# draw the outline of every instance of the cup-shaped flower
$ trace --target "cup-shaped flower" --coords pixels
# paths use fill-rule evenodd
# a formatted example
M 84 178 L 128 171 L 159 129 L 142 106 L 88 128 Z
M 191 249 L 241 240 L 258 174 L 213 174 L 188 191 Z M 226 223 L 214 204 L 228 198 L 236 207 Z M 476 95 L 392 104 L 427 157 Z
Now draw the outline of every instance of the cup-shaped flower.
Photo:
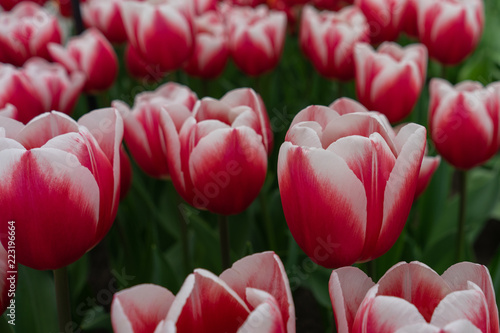
M 123 290 L 115 294 L 111 308 L 111 318 L 115 333 L 155 332 L 159 333 L 176 332 L 180 333 L 197 332 L 250 332 L 269 333 L 274 332 L 295 333 L 295 310 L 287 276 L 282 263 L 278 256 L 271 251 L 248 256 L 236 262 L 231 268 L 224 271 L 219 277 L 204 269 L 197 269 L 187 277 L 176 296 L 166 289 L 157 285 L 145 284 Z
M 426 45 L 429 51 L 429 56 L 446 65 L 453 65 L 458 63 L 465 59 L 476 47 L 481 37 L 484 26 L 484 15 L 483 0 L 456 1 L 458 0 L 420 0 L 416 2 L 418 9 L 417 13 L 419 40 Z
M 189 203 L 195 207 L 226 215 L 239 213 L 248 207 L 257 196 L 264 182 L 267 169 L 267 157 L 272 144 L 272 134 L 269 123 L 269 119 L 260 96 L 250 89 L 238 89 L 229 92 L 220 100 L 205 97 L 195 105 L 192 116 L 186 119 L 179 132 L 175 119 L 170 119 L 170 115 L 165 112 L 165 135 L 167 139 L 168 167 L 174 185 L 181 196 Z
M 143 58 L 140 54 L 131 44 L 127 44 L 124 57 L 125 63 L 126 68 L 129 74 L 136 79 L 147 82 L 158 82 L 161 80 L 165 73 L 158 64 L 152 64 Z
M 183 62 L 187 60 L 193 51 L 194 39 L 191 5 L 189 1 L 179 0 L 167 0 L 155 3 L 149 2 L 126 1 L 122 3 L 122 17 L 129 42 L 147 62 L 155 65 L 159 65 L 163 71 L 175 70 L 181 66 Z
M 1 84 L 0 99 L 0 107 L 9 103 L 15 106 L 17 110 L 16 119 L 24 123 L 45 112 L 49 112 L 53 110 L 58 110 L 67 114 L 71 113 L 85 83 L 85 75 L 79 72 L 75 72 L 68 75 L 64 67 L 56 63 L 50 63 L 43 59 L 39 58 L 33 58 L 28 60 L 23 68 L 18 69 L 10 65 L 5 64 L 0 66 L 0 80 Z
M 376 284 L 363 272 L 356 267 L 345 267 L 333 271 L 329 283 L 329 289 L 338 333 L 397 332 L 415 332 L 427 333 L 436 332 L 457 333 L 461 332 L 478 333 L 499 333 L 498 311 L 492 281 L 487 268 L 481 265 L 465 262 L 456 264 L 447 269 L 441 276 L 424 264 L 418 262 L 402 263 L 395 264 Z
M 123 0 L 90 0 L 81 4 L 82 17 L 85 24 L 89 27 L 96 27 L 111 43 L 118 43 L 125 42 L 127 39 L 125 29 L 121 15 L 120 7 Z
M 53 59 L 61 64 L 71 73 L 75 71 L 80 71 L 86 75 L 86 81 L 84 89 L 87 92 L 93 92 L 107 90 L 112 86 L 117 76 L 118 70 L 118 60 L 112 46 L 106 38 L 96 28 L 89 28 L 81 35 L 72 37 L 65 48 L 57 44 L 50 44 L 48 48 Z
M 0 62 L 12 64 L 16 66 L 22 66 L 30 57 L 37 56 L 47 59 L 51 59 L 47 49 L 47 43 L 61 43 L 62 35 L 61 29 L 56 17 L 47 12 L 44 8 L 32 2 L 23 1 L 16 6 L 12 11 L 0 13 Z
M 370 39 L 372 43 L 377 44 L 386 41 L 392 41 L 396 39 L 401 31 L 403 22 L 403 16 L 405 12 L 407 0 L 355 0 L 355 5 L 359 7 L 364 14 L 370 26 Z
M 11 300 L 13 300 L 16 288 L 17 278 L 17 274 L 8 272 L 17 272 L 17 265 L 15 259 L 15 246 L 16 242 L 15 237 L 15 221 L 9 221 L 8 230 L 11 233 L 7 235 L 7 239 L 11 243 L 7 245 L 7 251 L 0 243 L 0 315 L 9 307 L 13 309 L 8 312 L 15 317 L 15 302 L 12 306 Z
M 265 6 L 259 6 L 255 8 L 247 7 L 232 7 L 226 14 L 226 19 L 229 31 L 229 47 L 233 60 L 240 70 L 249 75 L 257 76 L 274 68 L 280 60 L 284 45 L 287 22 L 285 13 L 272 10 L 270 10 Z
M 163 133 L 163 118 L 162 113 L 168 112 L 170 117 L 174 122 L 176 131 L 180 131 L 180 129 L 185 120 L 192 115 L 191 111 L 198 99 L 195 93 L 188 88 L 179 84 L 170 82 L 158 87 L 154 92 L 144 92 L 136 95 L 133 107 L 130 109 L 126 104 L 121 101 L 113 101 L 112 106 L 119 110 L 124 121 L 125 130 L 124 133 L 124 138 L 128 148 L 135 161 L 141 168 L 145 172 L 149 175 L 156 178 L 168 178 L 170 175 L 168 168 L 167 161 L 166 138 Z
M 391 123 L 402 120 L 411 112 L 419 97 L 425 81 L 427 66 L 427 50 L 423 44 L 414 44 L 403 47 L 391 42 L 385 42 L 375 52 L 369 44 L 361 43 L 356 45 L 354 51 L 356 74 L 356 90 L 359 101 L 370 110 L 374 110 L 383 113 Z
M 403 24 L 402 28 L 405 33 L 410 36 L 414 37 L 418 37 L 418 16 L 419 0 L 407 0 L 406 7 L 403 16 Z
M 373 112 L 357 112 L 340 114 L 333 109 L 321 106 L 310 106 L 297 114 L 280 149 L 278 160 L 278 180 L 284 214 L 291 232 L 297 243 L 314 262 L 326 267 L 338 267 L 373 259 L 385 253 L 395 242 L 403 228 L 411 208 L 426 144 L 426 129 L 420 125 L 409 124 L 402 128 L 395 137 L 384 116 Z
M 0 235 L 4 235 L 0 239 L 4 247 L 8 247 L 8 221 L 15 221 L 16 229 L 16 238 L 23 241 L 16 243 L 16 260 L 23 265 L 40 270 L 61 268 L 77 260 L 103 238 L 110 228 L 117 212 L 120 190 L 120 156 L 119 152 L 123 131 L 123 123 L 117 111 L 113 109 L 99 109 L 85 115 L 77 123 L 66 115 L 55 111 L 38 116 L 25 125 L 10 118 L 0 117 L 0 180 L 2 184 L 0 188 Z
M 229 56 L 228 41 L 225 24 L 222 15 L 215 11 L 210 11 L 194 18 L 195 33 L 195 45 L 193 53 L 189 59 L 184 65 L 184 69 L 189 75 L 205 78 L 214 78 L 221 74 L 225 67 Z
M 303 8 L 300 32 L 300 41 L 301 47 L 304 53 L 312 62 L 317 71 L 322 75 L 328 78 L 336 78 L 342 80 L 349 80 L 354 78 L 354 64 L 353 53 L 354 45 L 358 42 L 368 42 L 369 27 L 363 14 L 357 7 L 353 6 L 346 7 L 338 12 L 333 12 L 327 11 L 319 12 L 311 6 L 307 6 Z
M 442 79 L 432 79 L 430 84 L 429 127 L 434 145 L 444 159 L 454 166 L 461 169 L 470 169 L 487 161 L 497 152 L 500 146 L 500 106 L 499 102 L 500 90 L 498 84 L 493 84 L 485 88 L 478 82 L 465 81 L 454 86 Z

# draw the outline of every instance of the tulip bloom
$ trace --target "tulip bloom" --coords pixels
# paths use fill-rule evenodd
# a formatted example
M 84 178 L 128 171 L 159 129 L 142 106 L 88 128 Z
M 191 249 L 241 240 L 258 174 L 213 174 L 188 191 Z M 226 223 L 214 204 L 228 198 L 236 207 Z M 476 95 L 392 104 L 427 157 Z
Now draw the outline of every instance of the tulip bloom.
M 500 88 L 497 83 L 484 88 L 480 83 L 468 81 L 462 82 L 453 87 L 450 83 L 441 79 L 432 79 L 430 84 L 429 125 L 432 138 L 437 150 L 449 163 L 458 168 L 467 170 L 484 163 L 496 153 L 500 146 L 499 120 L 500 116 Z
M 168 167 L 174 185 L 180 195 L 190 204 L 201 209 L 206 209 L 219 214 L 227 215 L 240 213 L 248 207 L 257 196 L 264 182 L 267 170 L 267 157 L 272 145 L 272 134 L 267 113 L 260 96 L 250 89 L 237 89 L 228 93 L 220 100 L 205 97 L 195 105 L 192 116 L 186 119 L 180 130 L 174 118 L 164 112 L 165 122 L 166 147 L 168 154 Z
M 204 78 L 214 78 L 221 74 L 224 69 L 228 59 L 229 53 L 228 46 L 228 42 L 223 19 L 216 11 L 211 11 L 194 18 L 196 35 L 195 46 L 194 51 L 190 58 L 184 65 L 184 69 L 188 74 Z
M 427 51 L 424 45 L 416 44 L 402 47 L 394 43 L 383 43 L 376 52 L 368 44 L 362 43 L 355 46 L 354 54 L 356 73 L 356 90 L 359 101 L 370 110 L 378 111 L 386 115 L 391 123 L 404 119 L 412 110 L 417 101 L 425 82 L 427 66 Z
M 155 65 L 159 65 L 163 71 L 170 71 L 179 68 L 183 62 L 187 60 L 193 51 L 194 42 L 194 38 L 191 9 L 189 1 L 179 0 L 168 0 L 160 3 L 127 1 L 123 2 L 121 7 L 122 11 L 122 16 L 129 42 L 147 62 Z
M 487 268 L 482 265 L 464 262 L 453 265 L 440 276 L 428 266 L 419 262 L 397 263 L 375 284 L 364 272 L 354 267 L 345 267 L 333 271 L 329 283 L 329 289 L 338 333 L 397 332 L 420 332 L 425 333 L 438 332 L 499 333 L 498 311 L 492 281 Z
M 5 235 L 0 239 L 4 247 L 8 247 L 8 221 L 15 221 L 18 242 L 16 248 L 16 260 L 23 265 L 39 270 L 56 269 L 63 267 L 77 260 L 102 239 L 110 228 L 116 215 L 120 191 L 120 162 L 119 151 L 123 133 L 123 123 L 117 111 L 112 109 L 102 109 L 86 114 L 77 123 L 66 115 L 58 112 L 45 113 L 33 119 L 26 125 L 5 117 L 0 117 L 0 213 L 0 235 Z
M 47 43 L 61 43 L 62 33 L 56 17 L 51 15 L 44 9 L 35 3 L 29 2 L 22 2 L 9 12 L 4 12 L 0 14 L 0 62 L 9 63 L 18 66 L 22 66 L 30 57 L 37 56 L 49 60 L 50 58 L 47 48 Z
M 16 120 L 26 123 L 41 113 L 57 110 L 67 114 L 71 113 L 84 85 L 85 77 L 81 72 L 74 72 L 69 76 L 63 66 L 56 63 L 50 63 L 45 60 L 38 58 L 32 58 L 25 64 L 24 68 L 18 69 L 6 64 L 0 66 L 0 80 L 1 84 L 0 97 L 0 107 L 9 103 L 15 106 L 17 110 Z
M 245 73 L 249 75 L 256 76 L 268 71 L 275 67 L 279 62 L 283 49 L 286 30 L 286 14 L 282 12 L 273 11 L 264 6 L 258 6 L 257 8 L 243 7 L 232 7 L 226 14 L 226 18 L 229 31 L 229 48 L 235 64 Z
M 465 59 L 476 47 L 481 37 L 484 26 L 484 15 L 483 0 L 454 1 L 442 0 L 419 0 L 417 4 L 418 10 L 418 31 L 420 41 L 428 47 L 430 57 L 446 65 L 453 65 L 458 63 Z
M 168 178 L 170 175 L 167 164 L 166 137 L 162 134 L 163 128 L 163 113 L 168 112 L 173 120 L 178 132 L 186 119 L 191 116 L 191 111 L 198 99 L 195 93 L 187 87 L 171 82 L 158 87 L 154 92 L 144 92 L 136 95 L 133 108 L 131 109 L 124 103 L 120 101 L 113 101 L 112 105 L 119 110 L 124 120 L 125 130 L 124 135 L 125 141 L 133 157 L 142 170 L 152 177 L 161 178 Z
M 115 294 L 111 308 L 111 319 L 115 333 L 148 332 L 166 333 L 171 332 L 187 333 L 192 332 L 254 332 L 269 333 L 274 332 L 295 333 L 295 310 L 287 276 L 282 263 L 278 256 L 271 251 L 248 256 L 236 262 L 231 268 L 226 270 L 218 277 L 212 273 L 203 269 L 197 269 L 189 275 L 176 296 L 166 289 L 157 285 L 145 284 L 123 290 Z
M 148 63 L 131 44 L 127 44 L 125 52 L 125 65 L 128 72 L 131 76 L 138 80 L 157 82 L 161 80 L 165 73 L 160 67 L 161 66 Z
M 120 7 L 123 0 L 90 0 L 81 4 L 82 17 L 84 22 L 87 26 L 97 28 L 111 43 L 121 43 L 126 41 L 127 37 L 121 14 Z
M 370 39 L 372 43 L 377 44 L 386 41 L 392 41 L 396 39 L 401 31 L 403 22 L 402 20 L 406 9 L 407 0 L 355 0 L 355 5 L 358 6 L 365 16 L 370 26 Z
M 330 108 L 319 106 L 310 106 L 297 114 L 280 149 L 278 160 L 278 179 L 284 213 L 291 232 L 297 243 L 314 262 L 326 267 L 338 267 L 371 260 L 385 253 L 395 242 L 403 228 L 408 216 L 416 189 L 418 175 L 426 146 L 426 129 L 418 124 L 409 124 L 403 127 L 395 137 L 385 117 L 373 112 L 339 113 Z
M 118 71 L 118 60 L 113 48 L 107 39 L 95 28 L 91 28 L 86 30 L 83 34 L 71 38 L 66 47 L 66 49 L 59 45 L 53 44 L 49 44 L 49 51 L 53 59 L 61 64 L 71 73 L 75 71 L 82 71 L 86 76 L 86 83 L 84 89 L 87 92 L 103 91 L 109 89 L 115 81 Z
M 300 32 L 300 41 L 301 47 L 304 53 L 312 62 L 317 71 L 322 75 L 328 78 L 336 78 L 342 80 L 349 80 L 354 78 L 354 66 L 353 53 L 354 45 L 358 42 L 368 42 L 369 27 L 363 14 L 358 8 L 353 6 L 347 7 L 338 12 L 331 12 L 327 11 L 319 12 L 311 6 L 306 6 L 303 11 Z
M 71 0 L 56 0 L 57 3 L 59 7 L 59 11 L 62 16 L 67 17 L 71 17 L 72 15 L 72 9 Z M 79 3 L 82 4 L 86 2 L 88 0 L 79 0 Z

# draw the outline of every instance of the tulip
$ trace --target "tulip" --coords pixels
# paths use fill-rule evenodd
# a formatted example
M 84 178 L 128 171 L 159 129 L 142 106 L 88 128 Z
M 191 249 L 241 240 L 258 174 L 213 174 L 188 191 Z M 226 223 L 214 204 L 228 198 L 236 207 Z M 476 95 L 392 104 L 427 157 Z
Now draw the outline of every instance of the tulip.
M 376 284 L 364 273 L 356 267 L 345 267 L 333 271 L 329 283 L 329 289 L 338 333 L 393 332 L 456 332 L 499 333 L 498 311 L 492 281 L 487 268 L 482 265 L 464 262 L 453 265 L 440 276 L 425 264 L 419 262 L 403 263 L 395 264 Z
M 370 26 L 370 39 L 372 43 L 377 44 L 386 41 L 394 41 L 402 30 L 403 18 L 406 8 L 406 4 L 408 0 L 355 0 L 354 2 L 356 6 L 358 6 L 365 16 Z
M 77 260 L 98 243 L 108 232 L 116 215 L 120 191 L 120 163 L 119 150 L 123 133 L 123 123 L 117 111 L 112 109 L 102 109 L 86 114 L 77 123 L 66 115 L 55 111 L 38 116 L 25 125 L 9 118 L 0 117 L 0 133 L 4 132 L 6 136 L 0 138 L 0 235 L 7 235 L 9 221 L 15 221 L 17 238 L 16 261 L 31 268 L 42 270 L 61 268 Z M 4 247 L 8 247 L 8 239 L 2 236 L 1 240 Z
M 66 47 L 66 49 L 59 45 L 55 44 L 49 44 L 48 48 L 51 55 L 54 60 L 60 63 L 71 73 L 75 71 L 80 71 L 84 73 L 86 77 L 86 81 L 84 89 L 87 92 L 103 91 L 109 89 L 115 81 L 118 71 L 118 62 L 117 57 L 111 45 L 103 35 L 96 28 L 90 28 L 81 35 L 71 38 Z
M 396 136 L 384 117 L 375 112 L 357 112 L 340 114 L 333 109 L 321 106 L 310 106 L 296 115 L 281 147 L 278 158 L 278 181 L 285 218 L 292 234 L 298 244 L 313 261 L 325 267 L 338 267 L 366 261 L 379 257 L 393 245 L 403 228 L 411 208 L 426 144 L 426 132 L 424 127 L 416 124 L 409 124 L 403 127 Z
M 59 11 L 62 16 L 67 17 L 71 17 L 73 14 L 71 2 L 71 0 L 56 0 L 57 3 L 59 7 Z M 79 0 L 80 5 L 86 2 L 88 0 Z
M 61 29 L 55 16 L 53 16 L 44 9 L 35 3 L 29 2 L 20 2 L 12 11 L 1 13 L 0 18 L 0 49 L 0 62 L 9 63 L 18 66 L 22 66 L 30 57 L 37 56 L 50 60 L 47 48 L 47 43 L 61 43 L 62 35 Z
M 160 333 L 173 332 L 260 332 L 265 333 L 278 332 L 295 333 L 295 310 L 287 276 L 282 263 L 278 256 L 271 251 L 248 256 L 235 263 L 231 268 L 224 271 L 219 277 L 204 269 L 197 269 L 187 277 L 176 297 L 168 290 L 157 285 L 145 284 L 123 290 L 115 294 L 111 307 L 111 319 L 115 333 L 136 332 L 156 332 Z
M 453 65 L 458 63 L 465 59 L 475 48 L 480 40 L 484 25 L 484 9 L 482 0 L 459 1 L 437 0 L 421 0 L 417 2 L 418 10 L 418 31 L 420 41 L 428 47 L 430 57 L 446 65 Z
M 217 0 L 190 0 L 192 4 L 194 12 L 197 15 L 201 15 L 207 12 L 217 10 Z
M 313 0 L 312 3 L 315 7 L 326 10 L 338 11 L 339 10 L 346 6 L 354 4 L 354 0 Z
M 165 73 L 160 67 L 161 66 L 148 63 L 131 44 L 128 44 L 125 51 L 125 65 L 128 72 L 131 76 L 138 80 L 150 82 L 158 82 L 161 80 Z
M 399 121 L 406 117 L 412 110 L 417 101 L 425 82 L 427 66 L 427 52 L 425 46 L 418 44 L 402 47 L 394 43 L 383 43 L 376 52 L 367 43 L 357 44 L 354 50 L 354 56 L 356 72 L 356 90 L 359 101 L 368 109 L 378 111 L 386 115 L 391 123 Z
M 126 41 L 127 37 L 120 10 L 120 6 L 123 0 L 90 0 L 81 4 L 82 17 L 86 26 L 97 28 L 111 43 L 121 43 Z
M 132 110 L 124 103 L 120 101 L 113 101 L 112 105 L 119 110 L 124 120 L 125 129 L 124 134 L 125 141 L 133 157 L 142 170 L 152 177 L 161 178 L 168 178 L 170 175 L 167 163 L 166 137 L 162 134 L 163 128 L 163 113 L 168 112 L 173 120 L 177 131 L 179 131 L 182 125 L 187 118 L 191 116 L 191 111 L 198 99 L 195 93 L 187 87 L 174 83 L 168 83 L 159 87 L 153 92 L 145 92 L 141 93 L 136 96 Z
M 245 73 L 249 75 L 256 76 L 268 71 L 275 67 L 279 62 L 283 49 L 286 30 L 286 15 L 280 12 L 269 10 L 264 6 L 258 6 L 257 8 L 243 7 L 232 7 L 226 14 L 226 18 L 229 31 L 229 48 L 235 64 Z
M 17 5 L 18 3 L 23 2 L 32 2 L 36 3 L 41 6 L 42 6 L 48 1 L 46 0 L 4 0 L 0 0 L 0 5 L 5 11 L 9 11 Z
M 419 0 L 407 0 L 406 7 L 403 16 L 403 31 L 407 34 L 412 37 L 418 37 L 418 12 Z
M 5 107 L 1 108 L 0 109 L 0 116 L 6 117 L 8 118 L 17 119 L 18 115 L 18 113 L 17 109 L 14 105 L 10 104 L 6 104 Z
M 457 168 L 467 170 L 484 163 L 496 153 L 500 146 L 499 122 L 500 116 L 500 107 L 499 102 L 500 90 L 498 84 L 493 84 L 485 88 L 478 82 L 466 81 L 460 83 L 453 87 L 450 83 L 441 79 L 432 79 L 430 83 L 429 128 L 435 146 L 444 159 Z
M 194 38 L 190 3 L 188 1 L 176 0 L 168 0 L 159 3 L 127 1 L 123 2 L 121 8 L 122 17 L 129 42 L 148 63 L 160 66 L 163 71 L 170 71 L 179 68 L 189 57 L 193 50 Z
M 354 45 L 358 42 L 368 42 L 369 27 L 364 16 L 358 8 L 353 6 L 347 7 L 338 12 L 331 12 L 327 11 L 319 12 L 311 6 L 306 6 L 303 11 L 300 32 L 300 41 L 301 47 L 304 53 L 311 61 L 320 74 L 328 78 L 336 78 L 342 80 L 349 80 L 354 78 L 354 68 L 353 53 Z
M 15 259 L 15 222 L 9 221 L 10 222 L 9 226 L 11 227 L 11 234 L 6 236 L 14 240 L 13 246 L 6 248 L 10 251 L 5 250 L 3 246 L 0 243 L 0 315 L 11 305 L 11 301 L 14 297 L 15 287 L 17 280 L 17 275 L 14 273 L 8 273 L 13 271 L 17 272 L 17 265 Z M 14 316 L 15 314 L 15 303 L 14 305 Z M 0 133 L 0 138 L 2 137 Z M 12 232 L 14 234 L 12 237 Z
M 201 209 L 206 209 L 218 214 L 227 215 L 240 213 L 248 207 L 257 196 L 264 182 L 267 169 L 267 156 L 272 146 L 272 135 L 267 114 L 260 96 L 250 89 L 237 89 L 228 93 L 220 100 L 205 98 L 195 104 L 192 116 L 186 119 L 180 130 L 175 119 L 164 112 L 165 123 L 166 148 L 168 153 L 168 167 L 174 185 L 180 195 L 190 204 Z
M 227 37 L 223 20 L 221 16 L 217 12 L 211 11 L 199 16 L 194 19 L 196 35 L 194 51 L 190 58 L 184 66 L 185 71 L 192 76 L 198 76 L 204 78 L 214 78 L 221 74 L 225 67 L 229 54 L 227 42 Z
M 83 74 L 79 72 L 75 72 L 69 75 L 63 67 L 56 63 L 50 63 L 40 58 L 32 58 L 25 64 L 24 68 L 17 69 L 10 65 L 0 65 L 0 76 L 2 84 L 2 88 L 0 94 L 0 107 L 9 103 L 15 106 L 17 110 L 17 116 L 14 118 L 25 123 L 42 113 L 57 110 L 66 114 L 70 114 L 74 107 L 85 82 L 85 78 Z
M 428 186 L 432 177 L 432 176 L 439 166 L 441 160 L 441 156 L 430 157 L 432 156 L 424 156 L 418 178 L 417 189 L 416 188 L 415 198 L 419 197 L 425 190 Z

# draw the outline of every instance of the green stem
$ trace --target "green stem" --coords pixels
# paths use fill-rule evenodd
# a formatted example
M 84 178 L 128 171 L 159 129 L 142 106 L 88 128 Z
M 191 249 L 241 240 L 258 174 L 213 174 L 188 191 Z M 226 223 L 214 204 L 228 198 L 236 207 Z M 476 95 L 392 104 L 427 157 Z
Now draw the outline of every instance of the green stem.
M 231 263 L 230 260 L 230 251 L 229 238 L 228 223 L 228 219 L 226 215 L 219 215 L 219 223 L 220 243 L 222 263 L 222 269 L 224 270 L 229 268 Z
M 209 95 L 209 89 L 210 81 L 207 79 L 203 79 L 201 80 L 202 88 L 202 93 L 204 97 L 210 96 Z
M 275 251 L 277 250 L 276 242 L 276 238 L 273 226 L 272 220 L 270 216 L 268 207 L 267 202 L 267 195 L 265 195 L 263 191 L 262 191 L 259 197 L 261 208 L 261 212 L 263 216 L 265 224 L 266 232 L 267 232 L 270 249 L 270 250 Z
M 372 280 L 376 282 L 377 281 L 376 270 L 376 265 L 374 260 L 371 260 L 361 264 L 360 268 L 365 272 L 367 276 L 371 278 Z
M 463 170 L 458 170 L 459 193 L 460 197 L 459 208 L 459 214 L 457 235 L 456 250 L 455 261 L 457 262 L 462 261 L 464 257 L 465 229 L 466 205 L 466 191 L 467 173 Z
M 67 333 L 73 333 L 72 325 L 71 312 L 71 308 L 69 292 L 69 288 L 67 268 L 64 267 L 53 271 L 54 277 L 56 296 L 57 307 L 59 323 L 59 331 Z

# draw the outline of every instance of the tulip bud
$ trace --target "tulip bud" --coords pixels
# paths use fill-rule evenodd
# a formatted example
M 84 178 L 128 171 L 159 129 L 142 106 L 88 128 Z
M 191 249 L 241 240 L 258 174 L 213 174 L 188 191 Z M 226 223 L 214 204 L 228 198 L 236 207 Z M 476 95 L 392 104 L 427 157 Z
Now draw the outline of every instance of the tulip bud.
M 120 6 L 123 0 L 90 0 L 81 4 L 82 17 L 85 24 L 89 27 L 96 27 L 111 43 L 121 43 L 126 41 L 127 37 L 120 10 Z

